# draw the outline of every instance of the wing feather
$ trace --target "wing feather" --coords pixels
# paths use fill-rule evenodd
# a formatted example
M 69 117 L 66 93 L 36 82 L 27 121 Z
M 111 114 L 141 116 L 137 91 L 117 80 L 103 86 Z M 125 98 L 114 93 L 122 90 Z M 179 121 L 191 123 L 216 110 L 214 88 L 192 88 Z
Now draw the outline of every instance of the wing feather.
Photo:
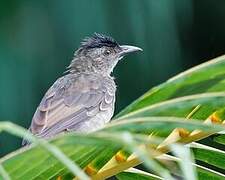
M 32 133 L 40 137 L 50 137 L 61 132 L 71 129 L 76 130 L 76 124 L 90 120 L 100 112 L 111 110 L 112 112 L 114 108 L 115 94 L 115 89 L 113 80 L 104 82 L 104 81 L 90 76 L 86 77 L 81 76 L 75 77 L 71 80 L 71 76 L 64 76 L 56 81 L 53 85 L 47 92 L 41 102 L 34 115 L 30 129 Z

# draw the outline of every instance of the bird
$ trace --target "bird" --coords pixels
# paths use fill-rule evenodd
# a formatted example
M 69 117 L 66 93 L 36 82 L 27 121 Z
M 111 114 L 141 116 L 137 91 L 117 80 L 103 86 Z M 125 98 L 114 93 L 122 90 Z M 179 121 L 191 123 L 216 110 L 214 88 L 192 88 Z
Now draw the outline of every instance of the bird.
M 44 96 L 36 110 L 33 116 L 29 130 L 34 135 L 39 138 L 49 139 L 61 133 L 70 132 L 90 133 L 104 127 L 111 119 L 114 113 L 116 86 L 114 78 L 111 74 L 114 68 L 123 57 L 131 52 L 142 51 L 140 47 L 125 45 L 121 45 L 111 37 L 103 34 L 95 33 L 92 36 L 84 38 L 79 47 L 74 53 L 74 57 L 63 76 L 57 79 L 49 89 Z M 31 143 L 24 139 L 22 143 L 23 146 Z

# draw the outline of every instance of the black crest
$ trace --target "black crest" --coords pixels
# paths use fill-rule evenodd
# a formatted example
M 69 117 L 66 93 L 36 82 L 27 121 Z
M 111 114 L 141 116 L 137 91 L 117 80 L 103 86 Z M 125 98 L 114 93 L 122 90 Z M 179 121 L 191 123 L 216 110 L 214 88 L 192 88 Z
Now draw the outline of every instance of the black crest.
M 100 48 L 104 46 L 110 47 L 114 47 L 118 46 L 118 44 L 112 37 L 101 34 L 95 33 L 94 34 L 92 37 L 85 38 L 83 42 L 81 44 L 81 48 L 85 49 L 96 48 Z

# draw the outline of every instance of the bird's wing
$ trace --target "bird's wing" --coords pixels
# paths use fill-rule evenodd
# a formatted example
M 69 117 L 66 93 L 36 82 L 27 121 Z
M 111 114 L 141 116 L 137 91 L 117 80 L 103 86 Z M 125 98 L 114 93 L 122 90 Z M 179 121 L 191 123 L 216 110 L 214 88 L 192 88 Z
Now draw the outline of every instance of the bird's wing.
M 76 124 L 83 121 L 90 119 L 98 113 L 101 112 L 112 109 L 114 105 L 115 86 L 108 86 L 99 80 L 93 80 L 93 78 L 81 77 L 70 83 L 70 79 L 65 77 L 57 80 L 54 85 L 50 88 L 42 100 L 34 115 L 30 129 L 32 133 L 40 137 L 50 137 L 61 132 L 65 131 L 72 126 L 76 131 Z

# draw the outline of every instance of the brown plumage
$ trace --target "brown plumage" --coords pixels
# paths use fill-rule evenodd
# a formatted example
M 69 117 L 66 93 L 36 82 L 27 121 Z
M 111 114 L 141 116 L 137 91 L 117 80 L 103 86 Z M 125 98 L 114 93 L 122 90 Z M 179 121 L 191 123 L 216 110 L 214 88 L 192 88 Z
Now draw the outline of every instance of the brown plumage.
M 31 125 L 29 129 L 36 136 L 44 138 L 49 138 L 54 136 L 57 134 L 68 131 L 85 132 L 85 133 L 94 131 L 104 126 L 105 123 L 109 122 L 113 114 L 114 110 L 116 86 L 113 79 L 110 74 L 117 63 L 124 55 L 130 52 L 136 51 L 142 49 L 131 46 L 121 46 L 114 40 L 110 37 L 98 34 L 95 34 L 94 36 L 85 40 L 82 44 L 80 48 L 76 51 L 75 56 L 69 67 L 68 74 L 58 79 L 47 92 L 44 96 L 33 117 Z M 22 144 L 26 144 L 30 142 L 24 140 Z

